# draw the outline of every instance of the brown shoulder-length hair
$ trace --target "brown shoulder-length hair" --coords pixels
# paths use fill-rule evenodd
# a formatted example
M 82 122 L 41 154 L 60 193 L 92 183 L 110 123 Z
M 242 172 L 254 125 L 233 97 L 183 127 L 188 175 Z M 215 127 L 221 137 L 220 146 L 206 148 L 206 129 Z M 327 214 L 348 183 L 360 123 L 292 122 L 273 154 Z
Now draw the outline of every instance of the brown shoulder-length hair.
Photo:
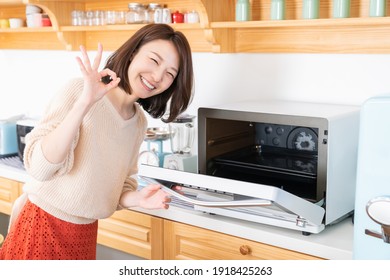
M 131 94 L 131 89 L 128 77 L 128 69 L 131 62 L 132 58 L 141 47 L 147 43 L 159 39 L 171 41 L 175 46 L 179 55 L 179 71 L 171 86 L 163 92 L 159 94 L 146 99 L 139 99 L 137 102 L 154 118 L 162 118 L 165 114 L 169 105 L 169 113 L 167 119 L 161 119 L 165 122 L 170 122 L 177 118 L 181 113 L 185 111 L 192 100 L 193 86 L 193 71 L 192 56 L 190 46 L 184 34 L 179 31 L 175 31 L 172 27 L 166 24 L 148 24 L 140 29 L 128 40 L 108 58 L 105 67 L 110 69 L 116 73 L 121 79 L 119 87 L 129 94 Z

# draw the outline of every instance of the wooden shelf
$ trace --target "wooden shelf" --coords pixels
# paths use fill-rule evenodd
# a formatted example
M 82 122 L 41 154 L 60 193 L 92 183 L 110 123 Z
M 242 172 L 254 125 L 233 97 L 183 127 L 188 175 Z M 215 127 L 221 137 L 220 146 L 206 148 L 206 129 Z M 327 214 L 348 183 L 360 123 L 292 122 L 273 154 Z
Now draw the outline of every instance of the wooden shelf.
M 275 21 L 269 19 L 270 0 L 252 1 L 252 21 L 244 22 L 234 22 L 235 0 L 190 0 L 186 1 L 172 0 L 165 0 L 164 3 L 172 10 L 186 11 L 195 10 L 200 14 L 200 24 L 171 24 L 186 35 L 194 52 L 200 52 L 233 53 L 237 52 L 268 53 L 390 53 L 390 17 L 368 17 L 369 0 L 354 1 L 351 5 L 351 18 L 339 19 L 331 19 L 333 0 L 322 0 L 320 6 L 320 19 L 306 20 L 301 19 L 302 0 L 296 0 L 286 1 L 286 20 Z M 77 50 L 80 45 L 84 45 L 89 49 L 96 49 L 97 43 L 102 42 L 106 50 L 114 50 L 118 47 L 143 25 L 139 24 L 92 26 L 71 26 L 70 14 L 72 10 L 126 10 L 128 1 L 110 0 L 106 1 L 88 0 L 0 0 L 0 18 L 19 17 L 25 17 L 25 5 L 30 3 L 41 7 L 49 16 L 52 22 L 53 27 L 35 28 L 0 29 L 0 48 L 33 49 L 56 49 Z M 35 42 L 38 34 L 41 42 Z M 390 16 L 390 3 L 388 3 L 388 13 Z M 146 0 L 140 0 L 141 3 L 150 3 Z
M 390 53 L 390 17 L 376 18 L 363 17 L 363 18 L 327 19 L 303 20 L 293 20 L 273 21 L 269 20 L 261 21 L 239 22 L 214 22 L 209 25 L 214 30 L 230 30 L 229 36 L 231 36 L 230 42 L 233 42 L 228 50 L 230 52 L 297 53 Z

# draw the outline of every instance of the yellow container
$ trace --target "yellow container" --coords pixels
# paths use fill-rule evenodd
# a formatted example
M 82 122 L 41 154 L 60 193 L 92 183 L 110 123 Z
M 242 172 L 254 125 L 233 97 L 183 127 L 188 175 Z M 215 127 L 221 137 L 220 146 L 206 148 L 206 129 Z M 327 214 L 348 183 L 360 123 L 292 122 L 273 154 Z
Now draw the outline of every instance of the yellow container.
M 9 20 L 7 19 L 0 19 L 0 28 L 8 28 L 10 27 L 9 22 Z

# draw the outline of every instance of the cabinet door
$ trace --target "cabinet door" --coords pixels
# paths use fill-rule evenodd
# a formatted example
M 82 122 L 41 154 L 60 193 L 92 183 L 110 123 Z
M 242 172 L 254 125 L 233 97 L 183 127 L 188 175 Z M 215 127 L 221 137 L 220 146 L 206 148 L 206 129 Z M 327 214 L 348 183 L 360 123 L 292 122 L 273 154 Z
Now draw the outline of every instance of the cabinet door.
M 21 187 L 23 184 L 17 181 L 11 180 L 6 178 L 0 177 L 0 212 L 5 214 L 10 215 L 12 207 L 13 202 L 17 199 L 20 194 Z
M 205 260 L 209 259 L 222 260 L 234 259 L 241 260 L 253 260 L 257 259 L 280 260 L 294 260 L 321 259 L 314 256 L 304 254 L 269 245 L 248 240 L 216 232 L 192 226 L 170 221 L 164 221 L 164 245 L 165 243 L 164 256 L 165 259 L 201 259 Z
M 109 218 L 99 221 L 98 239 L 98 243 L 134 255 L 147 259 L 163 259 L 163 245 L 162 241 L 163 227 L 163 219 L 144 214 L 129 210 L 122 210 L 116 212 Z

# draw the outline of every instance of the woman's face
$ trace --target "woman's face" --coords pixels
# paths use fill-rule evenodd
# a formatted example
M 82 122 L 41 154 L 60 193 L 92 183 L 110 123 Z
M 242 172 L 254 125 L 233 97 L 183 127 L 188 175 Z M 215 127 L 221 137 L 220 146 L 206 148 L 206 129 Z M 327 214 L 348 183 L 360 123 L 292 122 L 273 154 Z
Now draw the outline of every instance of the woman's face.
M 169 88 L 178 74 L 179 68 L 179 55 L 173 43 L 166 40 L 155 40 L 144 45 L 136 52 L 128 69 L 128 76 L 132 95 L 138 98 L 142 98 L 144 99 L 159 94 Z

